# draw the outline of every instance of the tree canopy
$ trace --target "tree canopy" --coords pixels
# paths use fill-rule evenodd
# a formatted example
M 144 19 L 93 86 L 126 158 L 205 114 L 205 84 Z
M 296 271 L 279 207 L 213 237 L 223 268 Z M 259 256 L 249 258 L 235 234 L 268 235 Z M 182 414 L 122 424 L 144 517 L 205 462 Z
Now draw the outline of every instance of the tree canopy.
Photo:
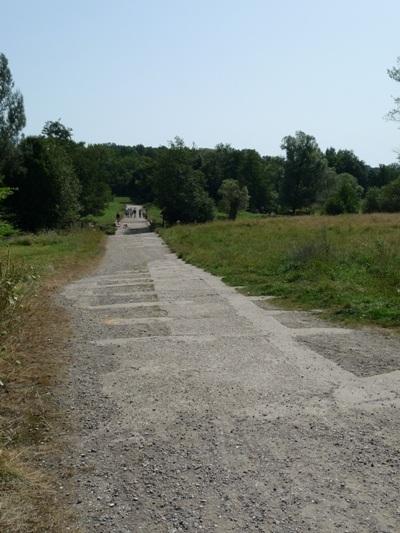
M 319 188 L 327 168 L 327 162 L 320 149 L 314 137 L 299 130 L 294 136 L 288 136 L 283 139 L 281 147 L 286 153 L 283 178 L 281 186 L 281 198 L 282 204 L 288 208 L 292 213 L 301 208 L 306 208 L 311 206 L 315 200 Z

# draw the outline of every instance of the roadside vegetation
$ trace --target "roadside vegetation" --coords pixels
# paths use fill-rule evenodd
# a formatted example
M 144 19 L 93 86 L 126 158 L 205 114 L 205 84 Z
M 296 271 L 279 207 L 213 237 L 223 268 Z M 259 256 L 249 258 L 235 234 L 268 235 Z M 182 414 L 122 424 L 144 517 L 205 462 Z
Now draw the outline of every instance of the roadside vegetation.
M 277 303 L 298 308 L 323 310 L 324 316 L 356 324 L 373 324 L 386 327 L 400 328 L 400 214 L 376 214 L 371 215 L 344 215 L 336 217 L 281 217 L 252 220 L 238 220 L 234 222 L 214 222 L 203 225 L 181 225 L 159 230 L 161 235 L 180 257 L 221 277 L 229 284 L 242 287 L 245 293 L 255 295 L 272 295 L 277 297 Z
M 93 229 L 85 229 L 59 233 L 53 232 L 16 236 L 7 241 L 0 241 L 0 437 L 0 493 L 1 499 L 0 530 L 18 532 L 45 531 L 62 531 L 66 522 L 71 523 L 71 517 L 67 517 L 58 486 L 68 482 L 60 479 L 56 471 L 51 469 L 49 457 L 56 456 L 62 443 L 62 434 L 69 430 L 65 416 L 60 413 L 53 394 L 54 387 L 62 377 L 66 364 L 65 343 L 68 333 L 68 318 L 63 311 L 55 305 L 52 296 L 56 289 L 94 264 L 101 254 L 104 233 Z

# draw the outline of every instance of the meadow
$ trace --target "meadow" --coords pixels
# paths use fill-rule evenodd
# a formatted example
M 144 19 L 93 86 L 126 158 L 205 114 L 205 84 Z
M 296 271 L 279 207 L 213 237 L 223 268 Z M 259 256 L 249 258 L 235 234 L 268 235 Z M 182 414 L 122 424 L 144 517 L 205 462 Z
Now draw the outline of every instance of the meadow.
M 273 217 L 212 222 L 202 225 L 181 225 L 159 229 L 160 233 L 174 251 L 185 260 L 217 275 L 230 285 L 241 286 L 244 293 L 254 295 L 273 295 L 279 305 L 293 308 L 321 310 L 326 317 L 351 323 L 370 324 L 395 328 L 400 327 L 400 214 L 374 214 L 368 215 Z

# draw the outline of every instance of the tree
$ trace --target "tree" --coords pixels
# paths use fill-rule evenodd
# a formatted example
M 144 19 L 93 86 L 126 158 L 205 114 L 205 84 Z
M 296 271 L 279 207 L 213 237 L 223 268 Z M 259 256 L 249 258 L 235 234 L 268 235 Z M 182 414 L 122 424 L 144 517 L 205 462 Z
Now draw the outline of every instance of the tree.
M 281 148 L 286 151 L 286 156 L 281 191 L 281 199 L 283 206 L 289 208 L 294 215 L 297 209 L 309 207 L 315 201 L 316 195 L 327 166 L 326 160 L 323 155 L 314 137 L 308 135 L 301 131 L 297 131 L 295 136 L 287 136 L 282 140 Z
M 249 204 L 249 194 L 246 186 L 241 187 L 237 180 L 229 179 L 223 181 L 218 193 L 221 197 L 221 209 L 226 212 L 231 220 L 235 220 L 239 211 L 247 208 Z
M 80 190 L 80 186 L 71 161 L 68 155 L 60 144 L 53 139 L 40 137 L 28 137 L 20 143 L 23 168 L 13 176 L 11 185 L 16 188 L 16 192 L 10 197 L 11 206 L 16 216 L 17 222 L 23 229 L 36 231 L 40 229 L 63 228 L 68 226 L 77 220 L 80 208 L 78 200 Z
M 108 184 L 108 174 L 109 152 L 105 146 L 101 145 L 90 145 L 86 147 L 81 144 L 74 146 L 74 150 L 70 151 L 76 175 L 80 183 L 80 191 L 79 200 L 82 210 L 83 215 L 91 214 L 96 215 L 101 213 L 107 203 L 111 198 L 111 190 Z
M 338 174 L 348 173 L 357 178 L 360 185 L 364 188 L 366 188 L 368 184 L 368 168 L 364 161 L 363 161 L 356 156 L 352 150 L 343 149 L 337 151 L 333 148 L 328 148 L 325 153 L 325 156 L 328 162 L 329 167 L 333 168 L 336 172 Z
M 177 138 L 170 144 L 170 148 L 161 148 L 154 172 L 154 188 L 157 202 L 167 223 L 182 222 L 205 222 L 214 218 L 214 203 L 205 190 L 205 178 L 201 170 L 193 170 L 193 150 L 186 147 L 181 139 Z
M 42 134 L 47 137 L 60 140 L 61 141 L 72 141 L 72 135 L 73 129 L 65 126 L 61 123 L 61 118 L 56 121 L 47 121 L 44 126 L 42 130 Z
M 384 212 L 400 212 L 400 177 L 381 188 L 381 210 Z
M 4 54 L 0 54 L 0 176 L 5 174 L 5 169 L 10 163 L 9 159 L 16 158 L 14 148 L 18 140 L 20 134 L 26 123 L 23 100 L 21 93 L 14 88 L 14 83 L 11 72 L 8 65 L 8 60 Z
M 381 189 L 377 187 L 370 187 L 367 191 L 364 198 L 363 202 L 362 209 L 364 213 L 370 213 L 377 212 L 381 211 Z
M 369 168 L 368 183 L 369 187 L 382 187 L 399 177 L 400 177 L 400 165 L 397 163 L 393 163 L 388 165 L 382 164 L 375 168 Z
M 256 150 L 250 150 L 246 149 L 240 151 L 241 157 L 239 168 L 239 175 L 238 180 L 241 185 L 247 187 L 249 195 L 249 209 L 252 211 L 262 212 L 271 211 L 275 200 L 273 192 L 273 184 L 271 180 L 271 175 L 268 166 Z
M 327 199 L 325 205 L 325 212 L 331 215 L 335 215 L 343 213 L 357 213 L 360 208 L 361 197 L 363 192 L 362 188 L 355 177 L 347 173 L 342 173 L 337 176 L 336 184 L 331 194 Z
M 388 118 L 392 120 L 399 121 L 400 121 L 400 97 L 395 97 L 394 100 L 395 107 L 388 113 Z M 400 82 L 400 55 L 397 59 L 397 66 L 395 66 L 391 69 L 388 69 L 388 74 L 390 78 L 397 82 Z

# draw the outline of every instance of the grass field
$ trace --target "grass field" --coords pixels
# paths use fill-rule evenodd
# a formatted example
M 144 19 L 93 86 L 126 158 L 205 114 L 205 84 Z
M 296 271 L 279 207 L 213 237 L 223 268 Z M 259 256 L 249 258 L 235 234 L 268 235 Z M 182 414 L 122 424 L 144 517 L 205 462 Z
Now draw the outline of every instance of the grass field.
M 128 197 L 120 197 L 116 196 L 106 207 L 101 215 L 90 216 L 90 220 L 94 222 L 100 226 L 113 226 L 115 221 L 116 215 L 118 212 L 123 216 L 125 210 L 125 206 L 127 203 L 131 203 L 131 199 Z
M 325 316 L 353 323 L 370 324 L 396 328 L 400 327 L 400 214 L 377 214 L 373 215 L 346 215 L 335 217 L 324 217 L 320 216 L 263 218 L 254 220 L 220 221 L 202 225 L 178 226 L 160 230 L 161 234 L 176 253 L 186 260 L 222 277 L 228 284 L 245 287 L 245 293 L 256 295 L 274 295 L 282 305 L 307 309 L 322 309 Z
M 59 436 L 68 431 L 62 427 L 64 419 L 53 402 L 52 390 L 66 363 L 64 351 L 69 325 L 68 318 L 63 310 L 55 306 L 53 299 L 54 291 L 94 263 L 101 254 L 105 237 L 103 233 L 93 228 L 63 233 L 52 232 L 14 237 L 7 241 L 0 240 L 0 409 L 2 415 L 0 419 L 0 530 L 20 532 L 37 531 L 63 531 L 64 523 L 70 521 L 70 517 L 66 518 L 62 500 L 58 496 L 57 479 L 46 467 L 49 458 L 60 445 Z

